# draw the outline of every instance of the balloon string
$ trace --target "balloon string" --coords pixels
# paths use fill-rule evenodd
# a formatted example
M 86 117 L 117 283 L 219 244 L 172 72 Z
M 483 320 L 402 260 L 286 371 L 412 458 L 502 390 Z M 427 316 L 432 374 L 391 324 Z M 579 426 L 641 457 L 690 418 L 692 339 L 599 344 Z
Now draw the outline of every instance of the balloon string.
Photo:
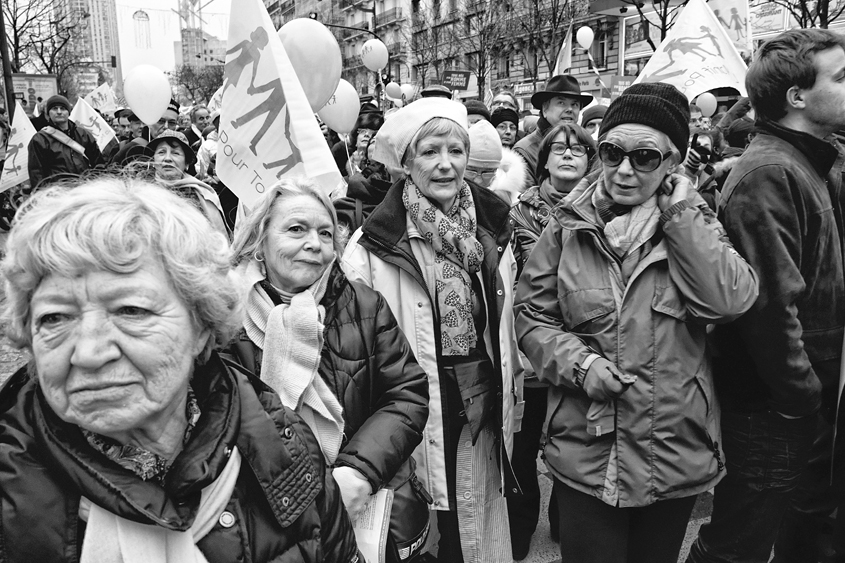
M 596 66 L 597 66 L 591 53 L 589 49 L 585 49 L 585 51 L 591 64 L 591 68 L 596 75 L 602 87 L 606 90 L 608 94 L 610 94 L 610 90 L 606 85 L 602 79 L 600 74 Z

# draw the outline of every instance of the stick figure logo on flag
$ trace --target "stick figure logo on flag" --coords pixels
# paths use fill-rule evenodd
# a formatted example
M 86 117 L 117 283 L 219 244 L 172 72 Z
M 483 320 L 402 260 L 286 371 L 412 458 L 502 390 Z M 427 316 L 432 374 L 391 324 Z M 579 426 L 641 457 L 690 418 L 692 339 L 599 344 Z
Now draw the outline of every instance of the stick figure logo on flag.
M 233 0 L 223 84 L 218 146 L 217 171 L 224 183 L 235 192 L 246 207 L 250 208 L 273 183 L 286 176 L 305 175 L 315 180 L 328 194 L 343 184 L 342 180 L 301 85 L 263 4 L 258 0 Z

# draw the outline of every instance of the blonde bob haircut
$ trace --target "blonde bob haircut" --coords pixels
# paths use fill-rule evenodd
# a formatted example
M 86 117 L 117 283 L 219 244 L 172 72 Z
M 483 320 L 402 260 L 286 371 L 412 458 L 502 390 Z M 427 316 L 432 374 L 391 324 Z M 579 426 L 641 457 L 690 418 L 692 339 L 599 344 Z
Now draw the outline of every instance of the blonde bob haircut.
M 303 176 L 281 180 L 269 188 L 256 206 L 247 217 L 239 221 L 236 226 L 231 252 L 231 266 L 236 267 L 240 264 L 257 258 L 264 259 L 261 254 L 271 220 L 275 213 L 285 213 L 283 202 L 285 198 L 303 195 L 311 196 L 326 209 L 332 219 L 333 231 L 333 244 L 336 256 L 340 257 L 343 252 L 342 236 L 339 229 L 337 214 L 331 200 L 317 183 Z
M 189 311 L 197 327 L 210 330 L 212 335 L 200 357 L 201 362 L 206 361 L 213 348 L 228 343 L 242 324 L 241 309 L 238 292 L 228 264 L 228 244 L 225 236 L 215 230 L 201 212 L 179 196 L 151 183 L 115 176 L 106 176 L 76 184 L 57 185 L 38 192 L 18 210 L 7 244 L 7 254 L 0 267 L 5 278 L 6 302 L 3 313 L 7 335 L 16 346 L 32 348 L 30 299 L 43 279 L 51 275 L 74 277 L 93 271 L 106 271 L 118 274 L 132 274 L 148 260 L 156 260 L 168 276 L 171 286 Z

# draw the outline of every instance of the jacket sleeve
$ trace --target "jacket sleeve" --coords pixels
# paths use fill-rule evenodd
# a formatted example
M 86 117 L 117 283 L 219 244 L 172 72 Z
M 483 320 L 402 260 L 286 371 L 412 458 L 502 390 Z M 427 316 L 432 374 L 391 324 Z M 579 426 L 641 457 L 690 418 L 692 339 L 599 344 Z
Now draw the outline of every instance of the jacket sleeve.
M 422 433 L 428 418 L 428 381 L 424 370 L 419 366 L 409 345 L 386 301 L 380 294 L 376 294 L 376 311 L 361 311 L 363 331 L 372 333 L 374 338 L 371 360 L 369 364 L 369 377 L 374 400 L 373 411 L 363 424 L 350 439 L 338 456 L 335 464 L 351 466 L 360 471 L 372 485 L 374 492 L 383 487 L 392 478 L 422 440 Z
M 91 133 L 79 127 L 77 129 L 81 134 L 83 140 L 82 144 L 85 150 L 85 155 L 89 164 L 89 168 L 93 168 L 104 165 L 105 161 L 97 144 L 96 139 Z
M 357 543 L 350 519 L 343 503 L 339 488 L 327 468 L 326 463 L 316 439 L 307 424 L 297 417 L 296 424 L 298 433 L 302 436 L 306 443 L 315 467 L 320 468 L 320 473 L 323 479 L 323 488 L 317 496 L 315 501 L 321 524 L 321 538 L 324 560 L 343 563 L 355 563 L 363 560 L 358 553 Z
M 756 169 L 741 179 L 723 205 L 721 217 L 733 244 L 759 275 L 759 297 L 749 311 L 737 320 L 736 325 L 760 377 L 764 380 L 771 393 L 770 406 L 778 412 L 794 416 L 811 415 L 819 406 L 821 384 L 812 367 L 802 341 L 803 328 L 798 318 L 797 303 L 807 289 L 800 268 L 802 257 L 802 234 L 806 226 L 801 223 L 795 206 L 802 205 L 796 178 L 785 168 L 778 166 L 764 166 Z
M 688 313 L 694 317 L 709 323 L 726 322 L 736 319 L 753 305 L 758 295 L 758 281 L 754 271 L 732 246 L 723 227 L 709 207 L 697 196 L 697 205 L 689 205 L 673 213 L 671 207 L 661 218 L 663 230 L 669 251 L 668 258 L 670 277 L 683 295 Z
M 557 386 L 561 385 L 578 389 L 575 379 L 579 369 L 586 369 L 597 354 L 579 338 L 565 330 L 558 297 L 557 271 L 562 251 L 562 237 L 566 235 L 559 223 L 553 219 L 545 229 L 526 263 L 518 284 L 515 307 L 517 340 L 520 350 L 527 356 L 539 380 Z
M 45 147 L 43 143 L 42 135 L 35 134 L 28 145 L 28 171 L 31 188 L 37 187 L 44 178 L 44 167 L 48 161 L 49 157 L 46 153 Z

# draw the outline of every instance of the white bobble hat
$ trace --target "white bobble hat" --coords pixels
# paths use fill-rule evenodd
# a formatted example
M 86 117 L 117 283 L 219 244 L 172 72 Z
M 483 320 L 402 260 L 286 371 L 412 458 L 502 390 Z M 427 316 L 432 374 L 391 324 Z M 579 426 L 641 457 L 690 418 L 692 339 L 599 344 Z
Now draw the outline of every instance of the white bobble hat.
M 503 153 L 500 137 L 494 126 L 488 120 L 482 120 L 469 127 L 470 146 L 468 166 L 479 168 L 499 168 Z

